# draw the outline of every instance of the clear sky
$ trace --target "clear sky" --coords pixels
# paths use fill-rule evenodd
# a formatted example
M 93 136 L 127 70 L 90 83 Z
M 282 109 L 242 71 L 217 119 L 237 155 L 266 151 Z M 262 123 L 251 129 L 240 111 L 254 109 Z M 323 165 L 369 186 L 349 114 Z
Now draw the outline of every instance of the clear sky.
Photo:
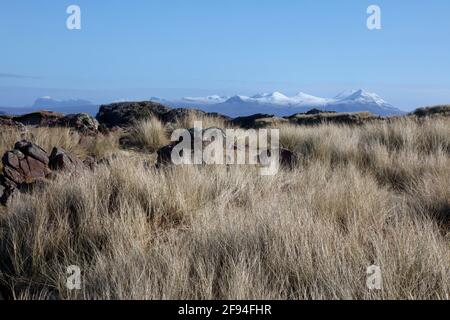
M 187 95 L 222 94 L 251 94 L 275 90 L 290 94 L 302 91 L 321 96 L 331 97 L 345 89 L 363 88 L 375 92 L 393 104 L 404 109 L 435 103 L 450 103 L 450 1 L 446 0 L 344 0 L 128 0 L 72 0 L 0 1 L 0 106 L 18 106 L 28 104 L 38 95 L 55 95 L 59 98 L 86 98 L 106 102 L 106 100 L 144 98 L 155 96 L 171 98 Z M 382 15 L 382 30 L 369 31 L 366 26 L 367 7 L 372 4 L 380 5 Z M 81 30 L 66 29 L 67 7 L 73 3 L 81 7 Z

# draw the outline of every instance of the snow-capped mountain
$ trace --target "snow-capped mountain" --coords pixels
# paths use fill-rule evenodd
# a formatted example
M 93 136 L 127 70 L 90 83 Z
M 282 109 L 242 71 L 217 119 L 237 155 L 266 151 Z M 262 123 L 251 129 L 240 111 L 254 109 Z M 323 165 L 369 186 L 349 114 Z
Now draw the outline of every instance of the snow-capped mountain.
M 212 96 L 202 97 L 185 97 L 181 99 L 181 102 L 193 103 L 208 104 L 213 104 L 222 103 L 229 99 L 229 97 L 216 95 L 210 95 Z
M 232 116 L 240 116 L 249 115 L 257 113 L 265 113 L 274 114 L 278 116 L 285 116 L 300 112 L 305 112 L 313 108 L 317 108 L 328 111 L 347 112 L 354 112 L 367 111 L 384 116 L 402 114 L 403 112 L 388 103 L 376 94 L 361 90 L 350 90 L 342 92 L 334 98 L 323 98 L 311 95 L 301 92 L 294 96 L 287 96 L 280 92 L 266 93 L 259 94 L 252 96 L 237 95 L 229 98 L 217 96 L 212 96 L 201 98 L 184 98 L 184 101 L 190 105 L 195 104 L 196 107 L 210 112 L 217 112 Z M 182 100 L 181 105 L 177 102 L 177 106 L 182 107 Z
M 330 102 L 326 107 L 328 109 L 333 108 L 337 111 L 350 112 L 354 112 L 355 110 L 366 111 L 372 112 L 372 113 L 386 116 L 387 115 L 391 115 L 402 114 L 403 112 L 390 104 L 384 100 L 379 96 L 377 94 L 368 92 L 364 90 L 360 89 L 361 90 L 354 90 L 337 96 L 334 101 Z

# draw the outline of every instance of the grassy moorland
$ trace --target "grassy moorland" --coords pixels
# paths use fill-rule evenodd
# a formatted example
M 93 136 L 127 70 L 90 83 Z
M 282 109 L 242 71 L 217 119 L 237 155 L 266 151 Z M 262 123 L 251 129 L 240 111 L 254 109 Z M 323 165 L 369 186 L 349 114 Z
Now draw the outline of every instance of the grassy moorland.
M 449 226 L 450 204 L 450 117 L 404 117 L 388 121 L 376 121 L 357 126 L 330 124 L 303 126 L 285 123 L 279 124 L 281 145 L 296 152 L 299 158 L 294 169 L 283 169 L 275 176 L 260 176 L 257 168 L 251 166 L 213 167 L 192 166 L 156 168 L 147 162 L 155 158 L 154 151 L 168 142 L 170 129 L 155 120 L 141 122 L 127 132 L 117 132 L 83 139 L 68 129 L 56 128 L 31 128 L 25 133 L 3 129 L 0 138 L 0 154 L 9 149 L 24 135 L 47 150 L 57 145 L 81 157 L 106 158 L 93 170 L 58 175 L 43 189 L 18 195 L 0 214 L 0 287 L 10 291 L 15 299 L 43 299 L 56 297 L 68 299 L 450 299 L 450 245 Z M 371 292 L 366 286 L 366 268 L 373 264 L 381 266 L 383 289 Z M 77 264 L 82 269 L 82 291 L 66 289 L 66 267 Z M 129 145 L 124 147 L 118 141 L 125 138 Z

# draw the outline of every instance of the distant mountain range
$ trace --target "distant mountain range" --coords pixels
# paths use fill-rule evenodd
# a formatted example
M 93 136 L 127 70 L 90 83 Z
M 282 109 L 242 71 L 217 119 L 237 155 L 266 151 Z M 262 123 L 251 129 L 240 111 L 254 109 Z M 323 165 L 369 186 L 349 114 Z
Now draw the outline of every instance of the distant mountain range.
M 209 112 L 217 112 L 231 117 L 246 116 L 259 113 L 273 114 L 277 116 L 288 116 L 297 113 L 306 112 L 314 108 L 326 111 L 347 112 L 356 112 L 367 111 L 377 115 L 386 116 L 405 114 L 406 113 L 388 103 L 376 94 L 361 89 L 344 91 L 333 98 L 324 98 L 311 95 L 301 92 L 293 96 L 287 96 L 279 92 L 257 94 L 252 96 L 235 95 L 230 97 L 217 95 L 202 97 L 186 97 L 176 100 L 168 100 L 152 96 L 149 100 L 161 103 L 171 107 L 186 108 L 194 108 Z M 89 101 L 80 99 L 64 100 L 57 100 L 50 97 L 43 97 L 36 100 L 32 106 L 24 108 L 0 108 L 0 113 L 21 114 L 44 109 L 68 114 L 84 112 L 95 116 L 98 111 L 98 106 Z
M 250 97 L 239 95 L 228 97 L 220 96 L 216 95 L 204 97 L 186 97 L 179 100 L 170 101 L 162 99 L 154 98 L 155 101 L 178 107 L 195 107 L 208 112 L 216 112 L 228 115 L 233 117 L 250 115 L 258 113 L 263 113 L 274 114 L 278 116 L 287 116 L 295 113 L 306 112 L 311 109 L 316 108 L 327 111 L 348 112 L 356 112 L 367 111 L 378 115 L 385 116 L 404 114 L 404 112 L 388 103 L 376 94 L 361 89 L 345 91 L 332 98 L 326 98 L 318 97 L 301 92 L 294 96 L 287 96 L 279 92 L 258 94 Z

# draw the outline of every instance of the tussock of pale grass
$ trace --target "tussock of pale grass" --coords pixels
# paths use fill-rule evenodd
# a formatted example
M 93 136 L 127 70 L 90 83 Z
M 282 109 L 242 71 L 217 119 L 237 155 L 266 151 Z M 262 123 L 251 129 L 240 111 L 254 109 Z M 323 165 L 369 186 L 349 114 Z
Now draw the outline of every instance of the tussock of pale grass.
M 156 151 L 163 146 L 167 145 L 169 142 L 166 129 L 159 119 L 155 118 L 151 118 L 150 120 L 145 120 L 135 123 L 133 127 L 129 129 L 129 133 L 125 136 L 123 141 L 125 145 L 136 148 L 151 152 L 155 152 Z
M 99 159 L 105 158 L 109 158 L 120 151 L 120 139 L 123 134 L 124 133 L 120 131 L 104 134 L 99 134 L 93 137 L 89 137 L 85 138 L 85 140 L 81 142 L 82 146 L 85 147 L 86 151 L 89 155 Z

